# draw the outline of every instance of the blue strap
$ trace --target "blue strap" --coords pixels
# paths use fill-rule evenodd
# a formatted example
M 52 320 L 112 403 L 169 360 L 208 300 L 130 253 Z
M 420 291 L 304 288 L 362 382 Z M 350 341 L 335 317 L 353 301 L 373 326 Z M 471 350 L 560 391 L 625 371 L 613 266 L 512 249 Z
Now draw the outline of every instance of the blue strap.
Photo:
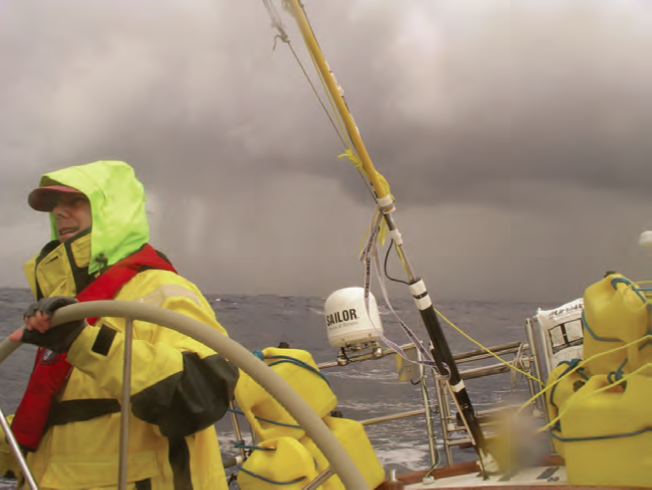
M 648 338 L 639 348 L 638 350 L 640 351 L 647 347 L 647 346 L 652 344 L 652 339 Z M 650 336 L 648 332 L 648 337 Z
M 629 437 L 639 435 L 646 432 L 652 431 L 652 428 L 647 428 L 637 431 L 628 433 L 618 434 L 599 436 L 581 437 L 571 438 L 565 438 L 561 436 L 555 434 L 551 428 L 551 436 L 556 439 L 563 442 L 574 442 L 583 441 L 600 440 L 604 440 L 620 438 Z
M 271 360 L 278 359 L 278 361 L 267 364 L 271 367 L 278 364 L 284 362 L 289 362 L 305 368 L 319 375 L 330 387 L 330 383 L 324 374 L 310 365 L 300 360 L 293 357 L 281 355 L 269 356 L 264 355 L 263 351 L 259 350 L 252 351 L 256 357 L 262 360 Z
M 598 341 L 609 342 L 623 342 L 619 339 L 615 338 L 605 338 L 597 336 L 590 328 L 587 321 L 586 320 L 584 310 L 582 313 L 581 320 L 582 324 L 585 329 L 594 339 Z
M 563 364 L 567 364 L 569 366 L 558 376 L 558 380 L 564 377 L 567 373 L 575 368 L 582 360 L 578 358 L 576 358 L 569 361 L 562 361 L 557 364 L 557 367 Z M 551 405 L 558 409 L 557 405 L 554 402 L 554 394 L 557 387 L 560 383 L 556 383 L 553 387 L 550 392 L 549 399 Z M 581 368 L 576 371 L 588 381 L 588 377 L 582 372 L 584 368 Z
M 275 481 L 270 479 L 254 473 L 242 467 L 241 466 L 240 470 L 249 475 L 271 484 L 280 485 L 288 485 L 300 482 L 306 478 L 305 476 L 300 477 L 294 480 L 281 482 L 282 481 Z
M 622 283 L 628 286 L 631 286 L 633 291 L 634 291 L 645 304 L 647 301 L 641 291 L 636 284 L 629 280 L 624 278 L 615 278 L 611 280 L 611 284 L 615 291 L 617 289 L 616 284 Z
M 265 451 L 276 451 L 276 448 L 271 448 L 259 446 L 251 445 L 246 445 L 244 440 L 240 440 L 233 443 L 235 448 L 240 449 L 262 450 Z
M 312 366 L 298 359 L 292 357 L 280 355 L 275 356 L 265 356 L 265 360 L 271 360 L 278 359 L 278 360 L 267 365 L 271 366 L 269 367 L 285 362 L 293 363 L 317 374 L 330 386 L 329 382 L 325 375 L 316 369 Z
M 276 425 L 293 428 L 296 428 L 301 429 L 301 426 L 293 424 L 289 424 L 283 423 L 257 416 L 255 416 L 256 419 Z M 234 413 L 241 415 L 245 415 L 244 412 L 236 410 L 228 409 L 229 412 Z
M 293 357 L 281 355 L 269 356 L 265 356 L 261 350 L 256 350 L 252 352 L 256 357 L 262 360 L 277 360 L 268 364 L 270 367 L 281 363 L 288 362 L 302 367 L 319 375 L 327 384 L 330 388 L 330 383 L 324 374 L 310 365 L 300 360 Z M 283 423 L 257 416 L 255 416 L 256 419 L 262 421 L 272 424 L 285 427 L 302 429 L 300 425 L 290 424 Z M 244 412 L 229 409 L 228 411 L 236 414 L 244 415 Z
M 256 415 L 256 419 L 276 425 L 285 427 L 296 428 L 301 429 L 301 426 L 293 424 L 289 424 L 276 421 L 269 419 L 264 418 L 257 416 Z
M 617 289 L 616 285 L 621 283 L 632 287 L 632 289 L 639 297 L 644 304 L 648 301 L 637 286 L 637 285 L 625 278 L 619 277 L 611 280 L 611 284 L 614 290 L 618 290 Z M 584 328 L 594 339 L 598 341 L 609 342 L 622 342 L 622 340 L 617 338 L 612 338 L 600 337 L 595 334 L 589 326 L 586 320 L 585 315 L 585 310 L 582 311 L 581 321 Z
M 622 379 L 623 375 L 623 369 L 626 364 L 627 364 L 628 360 L 629 359 L 625 359 L 617 369 L 616 371 L 609 372 L 607 376 L 607 381 L 612 384 L 621 379 Z M 611 378 L 613 377 L 614 379 Z

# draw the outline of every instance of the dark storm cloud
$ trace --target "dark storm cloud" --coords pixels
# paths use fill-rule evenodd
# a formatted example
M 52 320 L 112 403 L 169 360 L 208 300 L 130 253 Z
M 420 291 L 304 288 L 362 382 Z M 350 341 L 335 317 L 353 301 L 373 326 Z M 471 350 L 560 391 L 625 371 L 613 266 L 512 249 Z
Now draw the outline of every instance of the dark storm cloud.
M 371 207 L 369 196 L 349 163 L 335 158 L 343 150 L 289 50 L 280 42 L 272 52 L 274 32 L 261 1 L 146 1 L 18 0 L 3 2 L 0 20 L 0 158 L 3 173 L 0 182 L 0 229 L 17 231 L 21 245 L 1 247 L 7 257 L 34 245 L 36 217 L 22 204 L 41 173 L 68 165 L 113 157 L 132 162 L 151 196 L 153 231 L 163 247 L 214 289 L 252 290 L 254 269 L 264 290 L 309 291 L 318 281 L 307 273 L 360 277 L 351 270 Z M 465 264 L 493 263 L 481 272 L 509 288 L 509 260 L 532 276 L 551 269 L 544 257 L 581 257 L 588 247 L 580 232 L 589 232 L 594 255 L 621 253 L 614 241 L 603 244 L 591 232 L 604 219 L 622 237 L 640 229 L 651 181 L 652 72 L 645 56 L 652 46 L 650 12 L 638 2 L 540 0 L 528 2 L 468 0 L 395 2 L 366 0 L 305 2 L 322 48 L 341 84 L 376 167 L 386 175 L 399 202 L 415 212 L 398 216 L 411 236 L 428 234 L 415 259 L 428 267 L 433 253 L 446 259 L 431 261 L 440 281 L 453 280 Z M 313 69 L 291 17 L 282 14 L 294 46 L 311 75 Z M 483 283 L 476 288 L 477 296 L 501 288 Z M 583 270 L 603 269 L 601 259 L 595 258 L 596 265 L 584 263 Z M 550 229 L 567 237 L 563 246 Z M 535 293 L 544 296 L 548 292 L 543 282 Z M 527 260 L 530 249 L 537 252 L 536 260 Z
M 384 91 L 385 99 L 356 109 L 371 152 L 405 201 L 436 204 L 474 200 L 481 203 L 511 205 L 510 187 L 522 181 L 561 183 L 647 193 L 652 183 L 652 144 L 648 135 L 652 122 L 652 70 L 645 61 L 645 54 L 652 46 L 649 22 L 641 21 L 634 2 L 623 2 L 631 8 L 615 19 L 605 6 L 608 2 L 567 2 L 567 8 L 552 8 L 548 15 L 516 5 L 483 23 L 478 23 L 474 31 L 446 26 L 446 19 L 432 17 L 436 29 L 441 23 L 441 47 L 431 59 L 422 59 L 425 70 L 429 61 L 436 67 L 430 86 L 438 98 L 426 108 L 433 117 L 415 121 L 408 116 L 398 116 L 402 99 L 411 95 L 389 89 Z M 385 70 L 386 65 L 373 58 L 367 65 L 369 72 L 364 80 L 373 86 L 380 78 L 391 87 L 401 87 L 404 74 Z M 428 94 L 424 83 L 416 97 Z M 419 175 L 418 179 L 403 179 L 408 174 Z M 442 120 L 437 116 L 442 113 L 449 115 Z
M 347 10 L 319 5 L 308 6 L 328 59 L 344 87 L 376 167 L 385 173 L 404 202 L 441 204 L 450 201 L 473 199 L 489 204 L 508 204 L 509 184 L 523 180 L 573 181 L 581 185 L 645 190 L 652 182 L 652 167 L 646 164 L 652 152 L 648 129 L 652 120 L 652 71 L 644 60 L 652 42 L 646 25 L 636 25 L 635 12 L 616 23 L 602 13 L 607 2 L 578 3 L 546 12 L 517 7 L 496 9 L 485 21 L 464 29 L 464 9 L 428 7 L 428 2 L 415 2 L 408 7 L 360 2 Z M 311 172 L 338 179 L 357 198 L 368 199 L 351 175 L 336 170 L 337 141 L 285 46 L 271 54 L 272 32 L 261 2 L 134 2 L 68 2 L 11 2 L 5 7 L 2 60 L 9 68 L 2 80 L 4 132 L 3 160 L 13 164 L 6 181 L 25 175 L 24 167 L 58 166 L 115 154 L 134 162 L 156 186 L 176 185 L 204 191 L 233 173 L 263 181 L 272 171 Z M 411 8 L 436 35 L 401 44 L 414 26 L 408 22 Z M 288 15 L 283 16 L 296 48 L 306 61 L 301 40 Z M 74 97 L 65 90 L 78 84 L 83 108 L 72 107 L 72 116 L 65 116 Z M 404 108 L 423 97 L 419 118 Z M 28 150 L 11 154 L 12 146 Z M 435 50 L 423 44 L 435 40 Z M 56 136 L 72 143 L 63 146 Z M 410 56 L 412 67 L 402 63 Z

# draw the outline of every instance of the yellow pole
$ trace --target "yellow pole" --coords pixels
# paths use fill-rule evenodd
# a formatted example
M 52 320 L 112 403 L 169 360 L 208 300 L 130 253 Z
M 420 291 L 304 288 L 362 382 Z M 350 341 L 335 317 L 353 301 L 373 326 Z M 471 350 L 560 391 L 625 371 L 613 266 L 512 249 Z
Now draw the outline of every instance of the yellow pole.
M 464 420 L 475 449 L 480 461 L 482 473 L 486 477 L 486 466 L 494 468 L 495 462 L 487 448 L 487 443 L 456 363 L 423 280 L 416 277 L 411 268 L 398 233 L 397 250 L 406 273 L 410 282 L 409 286 L 420 312 L 423 321 L 434 347 L 432 353 L 440 373 L 449 374 L 449 383 L 454 400 Z M 357 127 L 340 91 L 339 87 L 326 62 L 312 30 L 300 4 L 300 0 L 285 0 L 290 7 L 307 46 L 312 55 L 342 118 L 365 171 L 375 191 L 378 203 L 381 208 L 390 232 L 399 232 L 391 216 L 394 207 L 387 190 L 381 185 L 379 176 L 374 167 L 363 143 Z
M 330 93 L 343 120 L 351 140 L 373 187 L 378 199 L 383 199 L 389 194 L 381 183 L 370 157 L 362 140 L 359 131 L 347 106 L 340 92 L 340 89 L 323 55 L 308 21 L 298 0 L 288 0 L 292 8 L 292 13 L 296 20 L 305 41 L 315 60 Z

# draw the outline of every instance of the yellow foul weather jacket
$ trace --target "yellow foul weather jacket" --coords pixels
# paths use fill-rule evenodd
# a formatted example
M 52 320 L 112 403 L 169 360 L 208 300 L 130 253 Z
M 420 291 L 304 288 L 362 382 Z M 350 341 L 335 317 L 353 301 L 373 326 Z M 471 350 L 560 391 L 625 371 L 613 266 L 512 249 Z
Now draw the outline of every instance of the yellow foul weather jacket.
M 184 335 L 147 322 L 134 321 L 128 476 L 131 488 L 138 490 L 202 490 L 227 488 L 214 423 L 226 413 L 238 376 L 238 370 L 219 354 Z M 66 359 L 73 367 L 65 385 L 55 397 L 49 424 L 35 452 L 28 453 L 27 461 L 41 490 L 88 490 L 117 488 L 121 393 L 125 320 L 116 318 L 100 318 L 93 326 L 87 325 L 70 347 Z M 93 215 L 92 231 L 83 232 L 60 244 L 53 226 L 53 240 L 24 267 L 35 297 L 75 296 L 111 265 L 141 248 L 148 240 L 142 187 L 133 175 L 132 168 L 121 162 L 97 162 L 48 174 L 42 178 L 41 185 L 59 183 L 79 189 L 90 199 Z M 120 289 L 114 299 L 155 305 L 189 316 L 226 334 L 209 304 L 195 285 L 173 272 L 148 268 L 139 272 Z M 102 226 L 109 227 L 111 233 L 96 233 Z M 112 200 L 121 199 L 120 205 L 111 206 Z M 125 209 L 125 200 L 131 201 L 131 209 Z M 115 215 L 116 209 L 124 213 L 122 217 Z M 120 251 L 120 243 L 129 245 Z

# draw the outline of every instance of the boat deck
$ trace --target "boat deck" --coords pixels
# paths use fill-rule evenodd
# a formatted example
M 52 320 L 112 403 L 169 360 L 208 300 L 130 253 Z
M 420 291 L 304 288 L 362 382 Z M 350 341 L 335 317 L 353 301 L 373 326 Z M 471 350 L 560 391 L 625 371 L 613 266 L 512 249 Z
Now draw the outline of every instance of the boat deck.
M 643 490 L 639 487 L 617 487 L 575 486 L 568 483 L 566 476 L 566 469 L 561 458 L 555 457 L 547 457 L 541 465 L 521 469 L 513 474 L 505 475 L 491 475 L 484 480 L 475 461 L 455 464 L 434 470 L 432 474 L 434 481 L 424 483 L 423 479 L 427 472 L 422 471 L 399 475 L 398 479 L 405 484 L 405 489 L 414 490 L 422 490 L 442 488 L 461 490 L 486 490 L 490 489 L 515 490 L 549 490 L 553 489 L 562 490 L 603 490 L 607 488 L 614 490 Z M 376 490 L 386 490 L 392 488 L 389 483 L 385 483 Z
M 436 478 L 434 482 L 430 483 L 416 482 L 405 487 L 415 489 L 453 488 L 460 489 L 483 488 L 507 488 L 511 489 L 520 488 L 532 490 L 538 488 L 567 488 L 569 485 L 566 479 L 566 469 L 562 466 L 539 466 L 521 470 L 512 475 L 489 475 L 488 479 L 483 479 L 481 474 L 477 469 L 473 472 L 454 476 Z

